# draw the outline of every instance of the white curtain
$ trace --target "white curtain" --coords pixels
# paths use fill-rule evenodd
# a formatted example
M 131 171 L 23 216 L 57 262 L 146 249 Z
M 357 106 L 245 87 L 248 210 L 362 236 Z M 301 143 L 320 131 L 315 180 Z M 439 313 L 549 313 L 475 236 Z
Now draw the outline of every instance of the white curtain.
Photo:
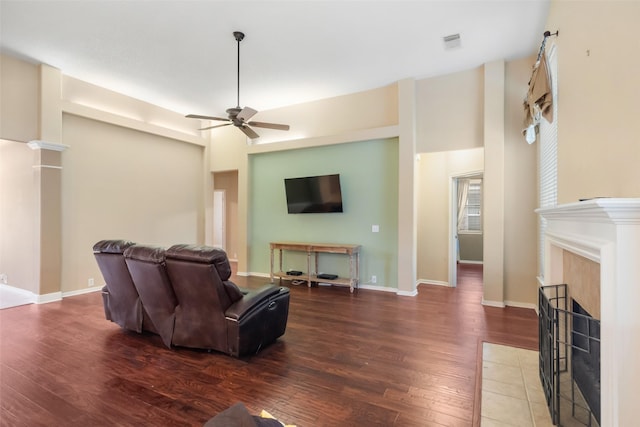
M 465 216 L 465 208 L 467 200 L 470 182 L 470 179 L 462 179 L 458 178 L 458 210 L 457 227 L 459 231 L 463 223 Z

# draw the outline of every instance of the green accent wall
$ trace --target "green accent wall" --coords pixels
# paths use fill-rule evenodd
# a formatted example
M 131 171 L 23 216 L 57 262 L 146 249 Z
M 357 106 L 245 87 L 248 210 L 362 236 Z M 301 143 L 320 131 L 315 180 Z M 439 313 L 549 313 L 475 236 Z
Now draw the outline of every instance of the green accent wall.
M 398 139 L 393 138 L 256 154 L 251 155 L 249 159 L 249 262 L 249 271 L 253 273 L 270 273 L 269 243 L 273 241 L 288 241 L 357 244 L 362 245 L 360 260 L 360 283 L 369 285 L 372 274 L 378 277 L 375 286 L 397 287 L 398 222 Z M 340 174 L 344 213 L 296 214 L 287 214 L 284 179 L 299 177 L 332 174 Z M 348 276 L 349 266 L 348 257 L 334 254 L 321 254 L 319 258 L 319 272 Z M 306 254 L 285 251 L 283 269 L 306 271 Z M 379 225 L 380 232 L 374 234 L 371 227 L 375 224 Z M 276 270 L 278 266 L 278 254 L 276 253 Z

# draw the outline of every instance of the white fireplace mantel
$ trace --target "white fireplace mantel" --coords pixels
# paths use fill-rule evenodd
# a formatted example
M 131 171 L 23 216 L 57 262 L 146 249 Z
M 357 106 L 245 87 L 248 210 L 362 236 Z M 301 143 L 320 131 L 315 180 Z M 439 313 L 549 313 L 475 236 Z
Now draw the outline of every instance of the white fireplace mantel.
M 640 225 L 640 198 L 600 198 L 588 200 L 581 202 L 559 205 L 555 207 L 538 209 L 536 212 L 548 220 L 571 221 L 579 221 L 618 224 L 633 224 Z
M 634 425 L 637 421 L 637 405 L 640 400 L 640 361 L 640 198 L 602 198 L 536 210 L 546 220 L 544 284 L 549 285 L 562 283 L 562 251 L 566 250 L 600 263 L 601 359 L 601 423 L 602 427 Z

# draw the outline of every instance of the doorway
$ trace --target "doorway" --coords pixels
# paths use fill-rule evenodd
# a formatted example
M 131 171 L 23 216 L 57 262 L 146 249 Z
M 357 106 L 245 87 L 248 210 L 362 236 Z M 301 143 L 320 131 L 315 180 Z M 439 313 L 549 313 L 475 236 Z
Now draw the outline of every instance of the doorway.
M 483 173 L 478 171 L 451 177 L 450 217 L 449 270 L 449 286 L 457 286 L 458 280 L 458 270 L 461 265 L 471 264 L 482 265 L 483 261 L 483 209 L 482 205 L 483 195 Z
M 213 220 L 213 242 L 214 246 L 219 247 L 226 251 L 226 190 L 214 190 L 214 196 L 213 205 L 214 209 Z
M 213 172 L 214 187 L 213 192 L 213 239 L 214 245 L 222 248 L 227 254 L 230 261 L 237 261 L 238 254 L 237 243 L 238 215 L 238 171 Z

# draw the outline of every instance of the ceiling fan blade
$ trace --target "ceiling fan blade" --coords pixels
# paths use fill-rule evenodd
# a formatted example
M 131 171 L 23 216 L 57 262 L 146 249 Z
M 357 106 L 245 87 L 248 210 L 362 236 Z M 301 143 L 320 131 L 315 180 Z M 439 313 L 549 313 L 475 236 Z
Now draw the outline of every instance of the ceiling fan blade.
M 254 139 L 259 138 L 259 135 L 249 127 L 247 126 L 239 126 L 237 127 L 251 139 Z
M 185 116 L 187 118 L 193 118 L 207 120 L 230 121 L 229 120 L 228 118 L 222 118 L 211 116 L 198 115 L 194 114 L 190 114 Z
M 257 127 L 273 129 L 288 131 L 290 129 L 290 125 L 272 123 L 258 122 L 252 121 L 247 123 L 248 125 Z
M 257 111 L 249 107 L 245 107 L 238 113 L 237 118 L 240 119 L 245 122 L 256 114 L 257 114 Z
M 230 122 L 228 123 L 218 125 L 210 126 L 198 129 L 199 130 L 207 130 L 220 127 L 227 126 L 233 124 Z

